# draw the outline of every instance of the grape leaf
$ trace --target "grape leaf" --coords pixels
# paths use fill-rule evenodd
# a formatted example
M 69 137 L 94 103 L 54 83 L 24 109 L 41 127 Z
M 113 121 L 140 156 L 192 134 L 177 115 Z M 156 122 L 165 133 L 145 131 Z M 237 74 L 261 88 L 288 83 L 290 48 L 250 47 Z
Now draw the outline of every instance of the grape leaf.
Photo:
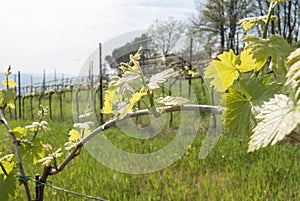
M 237 67 L 240 72 L 247 72 L 257 68 L 257 65 L 254 59 L 253 58 L 253 54 L 249 51 L 251 50 L 245 49 L 242 53 L 241 51 L 240 57 L 241 58 L 239 58 L 241 62 L 240 61 L 240 65 L 237 66 Z
M 45 154 L 44 150 L 42 146 L 42 141 L 37 139 L 36 138 L 34 142 L 31 142 L 25 139 L 20 141 L 21 145 L 20 147 L 20 151 L 25 160 L 26 160 L 31 164 L 36 164 L 39 159 L 44 157 Z
M 16 191 L 16 181 L 15 176 L 13 171 L 15 164 L 13 160 L 14 154 L 10 154 L 0 158 L 0 200 L 9 200 L 9 195 L 10 195 L 14 198 L 15 198 L 17 194 Z
M 132 70 L 132 67 L 128 64 L 126 63 L 127 68 L 125 69 L 130 69 L 124 73 L 122 78 L 117 77 L 113 77 L 110 82 L 109 85 L 109 89 L 106 91 L 104 99 L 105 98 L 103 110 L 102 112 L 108 114 L 112 113 L 116 113 L 115 110 L 116 112 L 114 105 L 117 105 L 120 101 L 122 99 L 125 101 L 130 101 L 130 100 L 137 90 L 138 91 L 144 86 L 139 67 L 138 66 L 137 70 Z M 134 65 L 138 65 L 138 63 L 134 63 Z M 121 64 L 124 66 L 125 64 Z
M 61 148 L 59 148 L 54 152 L 47 155 L 49 156 L 40 159 L 36 162 L 41 163 L 43 164 L 41 165 L 45 165 L 48 164 L 52 162 L 52 160 L 56 159 L 62 156 L 64 154 L 61 152 Z
M 106 114 L 114 113 L 113 112 L 113 101 L 116 101 L 117 98 L 115 98 L 115 90 L 111 88 L 105 92 L 105 95 L 104 100 L 105 98 L 103 110 L 102 112 Z
M 182 105 L 188 102 L 189 100 L 182 97 L 177 97 L 167 96 L 165 97 L 159 97 L 157 100 L 158 103 L 168 106 L 177 106 Z
M 76 142 L 80 139 L 80 135 L 78 131 L 76 129 L 72 129 L 69 133 L 69 138 L 67 139 L 71 142 Z
M 0 159 L 0 176 L 3 175 L 4 175 L 3 179 L 5 180 L 7 177 L 12 171 L 14 167 L 14 163 L 15 164 L 12 160 L 14 156 L 14 154 L 10 154 L 5 156 L 1 158 Z
M 270 143 L 273 145 L 280 141 L 287 135 L 291 133 L 297 126 L 300 122 L 300 107 L 299 103 L 295 106 L 294 102 L 289 99 L 286 95 L 280 94 L 276 94 L 275 97 L 264 103 L 260 109 L 259 114 L 255 117 L 259 121 L 257 125 L 253 130 L 253 134 L 249 143 L 248 152 L 251 152 L 260 148 L 265 147 Z
M 229 88 L 229 93 L 223 95 L 223 99 L 226 105 L 226 109 L 224 114 L 225 120 L 224 125 L 225 129 L 232 133 L 237 134 L 250 134 L 252 129 L 256 124 L 253 112 L 255 106 L 259 106 L 265 101 L 270 99 L 276 93 L 280 90 L 280 85 L 274 83 L 270 84 L 264 80 L 269 78 L 267 77 L 263 79 L 252 79 L 247 81 L 241 80 L 238 86 Z
M 7 80 L 3 81 L 2 80 L 2 84 L 5 86 L 12 87 L 10 88 L 15 88 L 17 86 L 14 80 L 10 80 L 6 81 Z
M 6 90 L 1 89 L 0 92 L 0 104 L 7 104 L 10 108 L 14 109 L 15 108 L 14 101 L 16 97 L 16 95 L 13 89 L 11 88 L 10 88 Z
M 253 17 L 245 18 L 239 21 L 238 24 L 241 24 L 245 32 L 247 32 L 251 27 L 261 25 L 259 24 L 266 23 L 268 17 L 266 14 L 265 16 Z M 272 17 L 271 15 L 270 21 L 274 21 L 277 20 L 277 17 L 273 15 Z
M 155 89 L 160 88 L 159 84 L 162 84 L 166 82 L 169 78 L 174 76 L 177 75 L 177 71 L 176 73 L 173 69 L 169 69 L 167 70 L 166 70 L 160 73 L 156 74 L 152 76 L 151 77 L 149 83 L 147 85 L 150 90 L 151 90 Z
M 239 134 L 249 134 L 254 123 L 253 120 L 254 118 L 252 113 L 251 112 L 251 105 L 245 96 L 237 90 L 233 89 L 234 88 L 229 88 L 229 93 L 225 94 L 226 105 L 226 109 L 224 114 L 225 120 L 224 125 L 225 129 L 229 131 L 230 133 Z
M 10 200 L 10 195 L 12 198 L 16 198 L 17 194 L 16 185 L 16 180 L 14 174 L 9 174 L 5 180 L 1 174 L 0 177 L 0 200 L 2 201 L 6 201 Z
M 287 78 L 285 86 L 291 85 L 294 96 L 298 101 L 300 98 L 300 48 L 297 49 L 291 53 L 288 58 L 286 64 L 288 68 Z
M 233 51 L 231 49 L 229 52 L 225 52 L 217 57 L 220 60 L 215 60 L 211 62 L 205 71 L 205 78 L 213 78 L 213 79 L 210 84 L 215 87 L 216 91 L 222 92 L 228 89 L 234 82 L 239 76 L 239 72 L 247 72 L 251 70 L 256 68 L 256 65 L 252 58 L 252 56 L 248 50 L 243 51 L 240 56 L 235 55 Z
M 11 75 L 11 66 L 9 64 L 7 71 L 8 72 L 4 72 L 4 76 L 7 77 L 10 75 Z
M 17 127 L 13 129 L 9 132 L 13 133 L 17 140 L 20 140 L 23 136 L 24 138 L 27 134 L 27 129 L 22 127 Z
M 249 44 L 244 48 L 246 49 L 250 48 L 252 53 L 253 53 L 253 57 L 258 65 L 258 66 L 255 71 L 259 71 L 264 65 L 270 56 L 272 58 L 271 61 L 270 67 L 274 72 L 277 76 L 280 81 L 282 81 L 285 79 L 286 71 L 287 71 L 285 67 L 284 62 L 290 53 L 291 52 L 291 48 L 287 41 L 278 35 L 271 35 L 269 39 L 263 39 L 253 36 L 246 36 L 243 40 L 243 42 L 249 42 Z
M 130 102 L 126 105 L 124 106 L 126 107 L 122 108 L 119 118 L 122 119 L 126 116 L 126 115 L 141 98 L 143 96 L 147 94 L 146 92 L 138 92 L 134 94 L 133 93 L 131 100 L 130 98 Z

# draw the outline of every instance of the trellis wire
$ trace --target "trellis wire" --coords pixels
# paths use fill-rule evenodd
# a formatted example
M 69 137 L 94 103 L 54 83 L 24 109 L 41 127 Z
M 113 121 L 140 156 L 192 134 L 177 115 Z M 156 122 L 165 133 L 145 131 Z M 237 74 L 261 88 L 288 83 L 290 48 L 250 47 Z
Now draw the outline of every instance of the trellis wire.
M 49 183 L 44 183 L 31 178 L 28 179 L 36 183 L 37 184 L 43 185 L 56 190 L 59 191 L 63 191 L 61 192 L 67 193 L 78 196 L 94 200 L 107 201 L 108 201 L 108 200 L 96 197 L 95 197 L 88 195 L 83 194 L 68 190 L 48 184 Z

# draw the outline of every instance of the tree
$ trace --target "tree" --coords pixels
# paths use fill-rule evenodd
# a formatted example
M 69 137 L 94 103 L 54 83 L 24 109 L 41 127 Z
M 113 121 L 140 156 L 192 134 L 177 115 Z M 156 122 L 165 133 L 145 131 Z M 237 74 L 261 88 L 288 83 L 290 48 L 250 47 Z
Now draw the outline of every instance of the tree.
M 276 7 L 274 14 L 278 17 L 277 22 L 273 22 L 272 25 L 272 31 L 279 34 L 289 42 L 290 44 L 299 40 L 299 35 L 298 37 L 299 31 L 299 21 L 300 9 L 299 4 L 300 6 L 300 1 L 298 0 L 293 0 L 289 1 L 286 1 Z
M 180 21 L 173 18 L 168 18 L 166 19 L 156 19 L 154 23 L 149 27 L 149 34 L 153 42 L 153 46 L 154 48 L 158 53 L 166 56 L 174 51 L 177 43 L 182 36 L 185 30 L 185 25 Z
M 141 46 L 145 50 L 142 52 L 141 57 L 142 59 L 149 58 L 153 52 L 150 48 L 152 40 L 151 39 L 148 34 L 145 33 L 140 36 L 135 38 L 131 41 L 128 41 L 125 45 L 118 47 L 117 47 L 112 51 L 111 55 L 107 55 L 105 58 L 105 63 L 109 65 L 112 69 L 118 70 L 120 62 L 127 62 L 129 58 L 130 54 L 135 54 Z
M 236 52 L 238 52 L 240 48 L 239 39 L 239 35 L 243 33 L 241 33 L 241 28 L 236 24 L 239 20 L 250 15 L 253 9 L 253 1 L 247 0 L 233 0 L 229 1 L 225 0 L 209 0 L 204 4 L 200 1 L 196 1 L 196 6 L 197 14 L 192 17 L 191 21 L 196 30 L 197 28 L 199 32 L 205 32 L 210 33 L 211 37 L 209 37 L 219 42 L 219 49 L 220 51 L 232 49 Z

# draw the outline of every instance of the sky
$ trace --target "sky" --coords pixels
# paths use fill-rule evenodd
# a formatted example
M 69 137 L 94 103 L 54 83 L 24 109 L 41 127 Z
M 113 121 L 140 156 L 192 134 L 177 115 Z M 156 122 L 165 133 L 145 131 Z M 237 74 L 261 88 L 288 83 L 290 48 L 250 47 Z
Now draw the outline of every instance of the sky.
M 158 18 L 166 18 L 172 16 L 176 19 L 183 20 L 187 20 L 195 9 L 194 0 L 104 0 L 12 0 L 6 1 L 2 0 L 0 7 L 0 71 L 4 71 L 10 64 L 14 73 L 19 70 L 23 73 L 42 73 L 44 68 L 47 73 L 53 73 L 55 68 L 57 73 L 77 75 L 88 56 L 97 48 L 99 43 L 103 43 L 125 33 L 148 28 L 153 21 Z

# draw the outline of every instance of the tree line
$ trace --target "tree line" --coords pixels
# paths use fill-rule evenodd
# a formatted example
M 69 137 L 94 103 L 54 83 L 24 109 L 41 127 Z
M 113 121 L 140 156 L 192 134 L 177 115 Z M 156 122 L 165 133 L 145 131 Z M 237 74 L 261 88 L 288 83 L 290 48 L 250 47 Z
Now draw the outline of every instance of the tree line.
M 156 19 L 149 27 L 148 33 L 142 35 L 120 47 L 116 47 L 112 54 L 105 57 L 105 63 L 116 70 L 120 63 L 126 61 L 129 55 L 137 51 L 140 46 L 145 47 L 141 58 L 154 58 L 159 55 L 166 60 L 171 56 L 175 54 L 180 55 L 185 58 L 190 58 L 193 52 L 193 60 L 199 52 L 204 50 L 211 58 L 217 54 L 232 49 L 237 55 L 245 45 L 241 41 L 245 34 L 239 21 L 243 19 L 258 16 L 266 16 L 269 9 L 269 0 L 205 0 L 207 1 L 195 0 L 195 12 L 184 22 L 171 17 L 166 19 Z M 269 28 L 269 32 L 273 34 L 278 34 L 288 41 L 288 43 L 297 47 L 300 45 L 300 0 L 291 0 L 282 3 L 276 7 Z M 261 26 L 255 26 L 248 30 L 248 34 L 260 36 L 263 31 L 263 25 Z M 200 52 L 199 59 L 202 59 L 203 55 Z
M 196 0 L 196 13 L 191 18 L 191 22 L 190 29 L 193 29 L 196 34 L 197 32 L 198 39 L 202 40 L 206 39 L 204 42 L 207 50 L 211 48 L 215 51 L 220 52 L 231 49 L 238 53 L 242 47 L 239 41 L 243 38 L 244 32 L 238 22 L 242 19 L 257 16 L 266 16 L 269 9 L 269 0 L 210 0 L 204 1 Z M 269 28 L 271 33 L 280 35 L 291 44 L 299 45 L 300 35 L 299 36 L 300 22 L 299 18 L 300 14 L 300 0 L 291 0 L 282 3 L 275 8 L 274 15 L 274 21 L 272 21 Z M 262 31 L 259 27 L 257 27 L 249 30 L 252 34 L 260 35 Z

